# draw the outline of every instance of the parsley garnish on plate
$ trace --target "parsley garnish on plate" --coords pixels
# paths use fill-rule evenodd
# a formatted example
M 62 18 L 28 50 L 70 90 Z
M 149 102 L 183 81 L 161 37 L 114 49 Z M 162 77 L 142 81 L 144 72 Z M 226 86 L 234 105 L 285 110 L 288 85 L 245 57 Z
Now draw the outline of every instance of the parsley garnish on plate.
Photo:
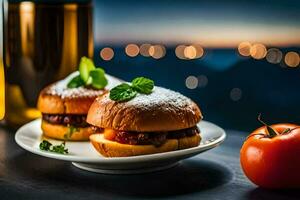
M 131 85 L 127 84 L 128 83 L 123 83 L 115 87 L 110 90 L 110 94 L 109 96 L 111 100 L 118 101 L 116 102 L 128 101 L 134 98 L 137 94 L 137 93 L 146 94 L 150 94 L 152 91 L 154 87 L 154 81 L 150 79 L 143 77 L 138 77 L 133 80 L 132 79 Z
M 52 152 L 60 154 L 68 154 L 68 150 L 65 146 L 65 142 L 61 142 L 63 143 L 59 145 L 51 145 L 53 144 L 46 140 L 43 140 L 40 144 L 39 146 L 40 150 Z

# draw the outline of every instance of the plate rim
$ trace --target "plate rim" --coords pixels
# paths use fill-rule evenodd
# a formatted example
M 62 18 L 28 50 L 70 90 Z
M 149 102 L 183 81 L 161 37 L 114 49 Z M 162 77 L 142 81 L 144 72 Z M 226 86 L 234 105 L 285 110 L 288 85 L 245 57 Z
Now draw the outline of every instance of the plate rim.
M 152 154 L 127 157 L 101 157 L 95 158 L 85 157 L 81 157 L 74 155 L 65 155 L 48 152 L 45 152 L 27 145 L 22 142 L 20 138 L 22 135 L 23 129 L 27 129 L 28 126 L 32 126 L 32 124 L 41 122 L 41 118 L 37 119 L 27 123 L 22 126 L 16 131 L 14 139 L 17 144 L 22 148 L 27 151 L 37 155 L 49 158 L 60 160 L 73 162 L 90 163 L 112 164 L 116 164 L 142 162 L 146 162 L 150 160 L 152 161 L 156 160 L 169 159 L 176 157 L 181 157 L 192 154 L 196 155 L 200 153 L 216 147 L 222 143 L 226 138 L 226 133 L 224 129 L 213 123 L 208 121 L 203 120 L 198 123 L 206 123 L 213 126 L 219 130 L 221 134 L 217 139 L 210 143 L 199 146 L 186 149 L 179 150 L 167 152 Z

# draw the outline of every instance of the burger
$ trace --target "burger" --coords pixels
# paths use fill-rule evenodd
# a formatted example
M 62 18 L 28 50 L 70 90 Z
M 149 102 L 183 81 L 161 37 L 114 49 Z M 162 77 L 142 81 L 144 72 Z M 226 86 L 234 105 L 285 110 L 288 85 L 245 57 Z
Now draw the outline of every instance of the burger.
M 100 68 L 96 68 L 92 60 L 86 57 L 82 57 L 79 66 L 79 70 L 71 74 L 66 78 L 50 85 L 43 89 L 40 93 L 37 106 L 42 114 L 42 121 L 41 126 L 44 136 L 56 139 L 77 141 L 84 140 L 89 140 L 89 136 L 97 131 L 85 121 L 90 106 L 96 98 L 104 93 L 108 90 L 121 82 L 117 79 L 105 74 L 104 70 Z
M 38 108 L 42 113 L 42 122 L 41 127 L 43 132 L 45 136 L 57 139 L 64 140 L 88 140 L 90 135 L 94 133 L 92 127 L 86 123 L 86 118 L 90 105 L 92 104 L 96 97 L 102 94 L 107 90 L 104 89 L 98 90 L 91 88 L 80 87 L 76 88 L 67 88 L 68 80 L 62 80 L 48 86 L 41 91 L 38 100 Z
M 102 155 L 106 157 L 123 157 L 174 151 L 198 146 L 201 140 L 200 133 L 197 123 L 202 119 L 202 115 L 198 106 L 190 99 L 176 92 L 160 87 L 154 87 L 152 92 L 148 94 L 137 93 L 131 100 L 125 101 L 116 101 L 111 99 L 113 90 L 102 95 L 96 99 L 90 108 L 87 117 L 87 122 L 98 130 L 96 134 L 92 134 L 89 138 L 95 149 Z M 126 95 L 128 96 L 128 88 Z
M 41 128 L 45 136 L 62 140 L 88 140 L 90 135 L 97 131 L 86 122 L 86 117 L 90 106 L 97 97 L 108 90 L 104 88 L 111 88 L 120 83 L 119 80 L 108 75 L 105 75 L 105 71 L 101 68 L 96 68 L 93 61 L 86 57 L 82 57 L 79 64 L 78 71 L 71 74 L 66 78 L 50 85 L 43 89 L 40 93 L 37 106 L 42 114 L 42 121 Z

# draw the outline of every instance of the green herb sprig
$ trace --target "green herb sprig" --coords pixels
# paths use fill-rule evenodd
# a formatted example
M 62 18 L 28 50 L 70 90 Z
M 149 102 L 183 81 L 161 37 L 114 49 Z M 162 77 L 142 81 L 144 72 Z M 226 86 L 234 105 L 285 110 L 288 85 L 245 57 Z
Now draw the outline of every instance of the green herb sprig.
M 131 100 L 132 99 L 138 94 L 136 93 L 146 94 L 150 94 L 152 91 L 154 87 L 154 81 L 150 79 L 143 77 L 138 77 L 134 79 L 133 79 L 130 85 L 126 83 L 123 83 L 115 87 L 110 90 L 110 96 L 109 94 L 110 99 L 118 102 L 127 101 Z
M 44 140 L 40 143 L 39 147 L 41 151 L 42 150 L 56 153 L 61 154 L 68 154 L 68 150 L 65 146 L 65 142 L 61 142 L 63 143 L 59 145 L 51 145 L 53 144 L 46 140 Z
M 101 68 L 96 68 L 92 60 L 86 57 L 82 57 L 80 61 L 79 68 L 79 72 L 80 74 L 71 79 L 67 85 L 68 88 L 76 88 L 82 86 L 88 86 L 92 87 L 96 89 L 103 89 L 108 83 L 108 82 L 105 76 L 105 71 Z

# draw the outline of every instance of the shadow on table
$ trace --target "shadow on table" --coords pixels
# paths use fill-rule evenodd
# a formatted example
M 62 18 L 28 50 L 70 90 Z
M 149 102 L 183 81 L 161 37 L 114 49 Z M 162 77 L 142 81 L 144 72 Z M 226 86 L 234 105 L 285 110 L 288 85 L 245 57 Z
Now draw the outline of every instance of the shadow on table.
M 263 200 L 267 200 L 271 199 L 273 200 L 292 199 L 300 199 L 300 191 L 295 189 L 296 190 L 272 190 L 260 188 L 255 188 L 255 189 L 250 191 L 246 196 L 246 199 L 252 200 L 256 200 L 258 199 Z
M 24 153 L 9 160 L 8 164 L 9 166 L 10 175 L 21 182 L 30 180 L 30 183 L 41 189 L 46 189 L 50 188 L 56 190 L 64 189 L 65 190 L 70 190 L 73 194 L 91 192 L 110 196 L 113 195 L 124 195 L 140 197 L 150 197 L 179 195 L 184 194 L 198 192 L 208 190 L 212 188 L 217 187 L 230 181 L 233 176 L 229 169 L 215 162 L 202 159 L 189 159 L 182 162 L 177 166 L 167 170 L 152 173 L 136 175 L 113 175 L 97 174 L 80 170 L 71 165 L 71 163 L 49 159 L 26 153 Z

